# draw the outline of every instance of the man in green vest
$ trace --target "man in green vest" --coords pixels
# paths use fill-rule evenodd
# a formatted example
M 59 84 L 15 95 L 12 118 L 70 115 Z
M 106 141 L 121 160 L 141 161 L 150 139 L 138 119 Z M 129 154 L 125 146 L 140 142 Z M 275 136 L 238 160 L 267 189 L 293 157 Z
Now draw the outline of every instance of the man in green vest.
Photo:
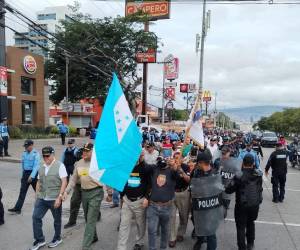
M 54 150 L 51 146 L 47 146 L 42 149 L 43 162 L 42 162 L 38 172 L 38 181 L 36 187 L 36 202 L 34 208 L 32 219 L 33 219 L 33 227 L 34 241 L 33 245 L 29 250 L 37 250 L 42 247 L 46 245 L 45 239 L 42 228 L 42 220 L 48 210 L 51 210 L 54 220 L 54 226 L 55 232 L 53 240 L 48 244 L 48 248 L 53 248 L 57 246 L 62 243 L 61 234 L 62 208 L 62 197 L 64 192 L 67 185 L 67 173 L 64 164 L 56 160 L 54 156 Z

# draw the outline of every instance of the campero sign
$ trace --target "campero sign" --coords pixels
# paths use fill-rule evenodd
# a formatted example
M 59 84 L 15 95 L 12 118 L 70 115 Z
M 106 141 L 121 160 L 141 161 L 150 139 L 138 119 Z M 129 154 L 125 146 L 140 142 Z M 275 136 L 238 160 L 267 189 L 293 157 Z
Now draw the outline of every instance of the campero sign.
M 151 20 L 165 19 L 169 19 L 170 17 L 170 0 L 147 0 L 143 1 L 139 0 L 126 0 L 126 4 L 125 9 L 126 7 L 125 14 L 126 16 L 137 13 L 137 12 L 141 10 L 142 12 L 147 14 L 149 15 Z

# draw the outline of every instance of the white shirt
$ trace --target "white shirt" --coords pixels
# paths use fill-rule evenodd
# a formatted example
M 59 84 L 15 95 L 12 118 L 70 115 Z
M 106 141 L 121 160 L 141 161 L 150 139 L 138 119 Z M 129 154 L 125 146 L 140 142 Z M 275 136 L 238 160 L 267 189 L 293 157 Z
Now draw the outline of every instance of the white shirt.
M 210 151 L 213 157 L 214 157 L 218 150 L 218 145 L 216 144 L 215 143 L 212 147 L 209 143 L 207 146 L 207 147 Z
M 145 163 L 151 165 L 155 165 L 157 163 L 157 159 L 159 155 L 159 152 L 156 150 L 154 150 L 151 154 L 146 150 L 144 150 L 144 159 Z

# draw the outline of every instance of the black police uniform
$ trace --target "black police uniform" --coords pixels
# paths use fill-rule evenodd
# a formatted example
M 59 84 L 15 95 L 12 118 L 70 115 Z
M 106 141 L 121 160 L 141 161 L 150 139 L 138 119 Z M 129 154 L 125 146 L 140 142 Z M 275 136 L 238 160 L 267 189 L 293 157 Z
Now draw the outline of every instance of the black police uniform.
M 252 149 L 258 154 L 256 155 L 261 155 L 261 157 L 263 157 L 263 153 L 262 149 L 260 145 L 255 143 L 254 145 L 253 143 Z
M 226 193 L 231 193 L 236 192 L 236 203 L 234 212 L 237 232 L 237 241 L 239 250 L 249 250 L 253 249 L 254 245 L 255 235 L 255 226 L 254 222 L 257 218 L 260 205 L 262 201 L 262 174 L 257 172 L 253 168 L 248 169 L 242 168 L 242 177 L 235 176 L 233 180 L 226 188 Z M 245 238 L 247 238 L 247 246 L 246 248 Z
M 288 151 L 284 149 L 278 149 L 271 154 L 265 169 L 267 173 L 271 167 L 272 169 L 272 176 L 271 180 L 273 193 L 273 202 L 283 202 L 285 194 L 285 187 L 287 171 L 287 163 Z
M 74 169 L 74 165 L 77 160 L 77 155 L 75 155 L 75 150 L 77 150 L 76 146 L 71 149 L 67 148 L 64 153 L 64 162 L 63 162 L 66 168 L 67 173 L 68 175 L 68 179 L 73 173 Z
M 2 202 L 2 195 L 3 197 L 1 188 L 0 186 L 0 225 L 3 225 L 4 223 L 4 208 Z

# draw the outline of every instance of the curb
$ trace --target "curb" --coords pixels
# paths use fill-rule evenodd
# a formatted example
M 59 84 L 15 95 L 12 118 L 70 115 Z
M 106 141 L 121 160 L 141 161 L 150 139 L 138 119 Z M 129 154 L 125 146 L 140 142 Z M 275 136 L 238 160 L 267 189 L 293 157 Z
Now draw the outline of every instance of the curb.
M 15 163 L 21 163 L 21 159 L 13 158 L 9 157 L 11 158 L 5 158 L 7 157 L 3 158 L 4 157 L 0 158 L 0 162 L 4 162 Z

